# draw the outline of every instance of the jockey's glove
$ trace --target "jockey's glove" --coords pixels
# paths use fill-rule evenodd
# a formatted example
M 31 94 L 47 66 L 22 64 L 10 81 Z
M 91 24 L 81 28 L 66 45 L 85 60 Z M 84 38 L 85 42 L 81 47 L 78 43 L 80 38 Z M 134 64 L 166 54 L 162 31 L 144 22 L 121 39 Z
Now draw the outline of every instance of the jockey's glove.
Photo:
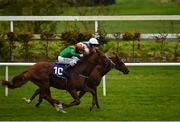
M 79 54 L 80 58 L 81 57 L 85 56 L 83 54 Z
M 78 61 L 72 60 L 69 64 L 72 66 L 74 66 L 77 62 Z

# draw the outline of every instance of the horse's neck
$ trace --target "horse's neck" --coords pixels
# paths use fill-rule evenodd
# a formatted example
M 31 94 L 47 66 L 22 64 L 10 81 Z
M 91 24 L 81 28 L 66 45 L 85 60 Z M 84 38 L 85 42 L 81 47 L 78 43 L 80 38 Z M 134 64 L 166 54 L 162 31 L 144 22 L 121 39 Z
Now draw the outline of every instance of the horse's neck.
M 91 58 L 86 57 L 88 58 L 82 61 L 76 65 L 75 66 L 72 70 L 72 72 L 77 72 L 75 73 L 81 74 L 87 76 L 89 76 L 92 71 L 94 68 L 95 66 L 96 68 L 97 63 L 96 65 L 96 60 L 95 60 L 92 62 L 91 62 L 87 60 Z
M 111 69 L 110 61 L 107 66 L 103 65 L 100 65 L 102 73 L 101 72 L 102 76 L 103 76 L 109 72 L 112 68 Z

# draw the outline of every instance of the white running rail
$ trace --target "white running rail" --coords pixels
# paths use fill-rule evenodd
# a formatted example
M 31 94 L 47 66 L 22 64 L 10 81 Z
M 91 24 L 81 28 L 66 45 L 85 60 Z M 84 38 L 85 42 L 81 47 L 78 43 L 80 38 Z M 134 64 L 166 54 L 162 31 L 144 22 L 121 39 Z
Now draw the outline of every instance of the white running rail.
M 95 28 L 95 32 L 97 32 L 98 28 L 98 21 L 131 21 L 147 21 L 151 20 L 155 21 L 160 20 L 180 20 L 180 15 L 133 15 L 127 16 L 127 15 L 125 16 L 0 16 L 0 21 L 10 21 L 10 31 L 13 32 L 14 30 L 14 26 L 13 22 L 16 21 L 93 21 L 95 22 L 94 26 Z
M 180 63 L 124 63 L 128 66 L 180 66 Z M 0 63 L 0 67 L 1 66 L 5 66 L 5 80 L 8 80 L 9 78 L 9 67 L 12 66 L 31 66 L 36 63 L 20 63 L 22 62 L 16 63 L 9 63 L 5 62 L 7 63 Z M 103 96 L 106 96 L 106 83 L 105 76 L 102 78 L 103 82 Z M 5 96 L 8 96 L 8 89 L 9 88 L 5 87 Z M 0 68 L 1 70 L 1 67 Z

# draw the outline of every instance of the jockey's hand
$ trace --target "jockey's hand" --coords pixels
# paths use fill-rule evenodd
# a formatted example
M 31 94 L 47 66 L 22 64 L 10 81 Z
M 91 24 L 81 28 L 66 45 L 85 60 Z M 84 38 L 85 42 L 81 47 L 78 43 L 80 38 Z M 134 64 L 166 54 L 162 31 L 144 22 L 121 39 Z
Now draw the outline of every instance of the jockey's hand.
M 73 66 L 78 62 L 74 60 L 70 62 L 70 65 Z
M 85 56 L 83 54 L 79 54 L 80 58 L 81 57 Z

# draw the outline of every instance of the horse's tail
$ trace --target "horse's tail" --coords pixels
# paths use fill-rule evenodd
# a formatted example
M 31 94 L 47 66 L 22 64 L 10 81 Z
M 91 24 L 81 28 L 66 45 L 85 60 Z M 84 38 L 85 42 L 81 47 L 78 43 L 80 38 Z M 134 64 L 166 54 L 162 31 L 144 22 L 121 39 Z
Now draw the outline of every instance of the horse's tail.
M 25 71 L 20 74 L 14 77 L 13 77 L 12 81 L 9 81 L 3 80 L 2 83 L 3 86 L 7 86 L 8 88 L 12 89 L 20 87 L 29 81 L 28 80 L 28 79 L 26 75 L 27 74 L 25 73 L 29 71 Z

